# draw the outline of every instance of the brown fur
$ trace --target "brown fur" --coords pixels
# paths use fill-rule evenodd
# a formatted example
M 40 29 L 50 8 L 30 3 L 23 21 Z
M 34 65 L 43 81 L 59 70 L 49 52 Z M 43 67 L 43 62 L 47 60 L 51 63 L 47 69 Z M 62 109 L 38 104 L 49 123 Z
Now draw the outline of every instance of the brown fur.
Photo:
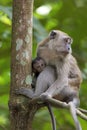
M 79 93 L 79 88 L 82 81 L 81 73 L 76 61 L 76 59 L 72 56 L 71 52 L 66 53 L 65 46 L 63 43 L 65 41 L 63 41 L 64 39 L 62 38 L 70 38 L 72 40 L 70 36 L 69 36 L 65 33 L 61 31 L 55 30 L 55 31 L 57 34 L 55 38 L 54 39 L 50 39 L 50 36 L 48 37 L 43 41 L 38 44 L 37 53 L 37 55 L 44 59 L 47 65 L 51 65 L 55 67 L 56 67 L 57 75 L 57 79 L 49 88 L 46 92 L 49 96 L 53 97 L 54 96 L 58 96 L 58 94 L 61 95 L 60 92 L 56 91 L 57 88 L 62 86 L 62 85 L 65 86 L 69 86 L 69 89 L 70 87 L 72 91 L 75 90 L 77 94 L 76 95 L 80 94 Z M 55 92 L 52 91 L 55 89 Z M 65 81 L 65 85 L 64 85 L 64 81 Z M 61 89 L 63 90 L 64 87 Z M 65 53 L 60 53 L 63 52 Z M 60 101 L 60 98 L 59 99 Z

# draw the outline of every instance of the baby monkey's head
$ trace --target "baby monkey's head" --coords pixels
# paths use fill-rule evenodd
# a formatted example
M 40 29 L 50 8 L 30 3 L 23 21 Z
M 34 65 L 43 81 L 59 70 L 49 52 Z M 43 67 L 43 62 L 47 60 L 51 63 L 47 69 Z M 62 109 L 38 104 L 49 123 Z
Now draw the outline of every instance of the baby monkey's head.
M 36 57 L 32 62 L 32 69 L 33 73 L 38 74 L 43 71 L 43 70 L 46 66 L 46 65 L 45 61 L 41 58 L 40 57 Z

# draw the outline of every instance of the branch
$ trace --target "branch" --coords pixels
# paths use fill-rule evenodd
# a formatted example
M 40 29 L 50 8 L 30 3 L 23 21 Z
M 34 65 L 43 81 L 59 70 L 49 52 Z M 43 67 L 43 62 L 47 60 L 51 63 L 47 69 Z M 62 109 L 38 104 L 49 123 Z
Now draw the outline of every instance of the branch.
M 52 105 L 56 107 L 58 107 L 67 108 L 68 106 L 68 104 L 64 102 L 62 102 L 58 100 L 52 98 L 48 98 L 47 97 L 46 102 L 48 102 Z M 37 97 L 33 99 L 30 101 L 30 104 L 37 103 L 35 102 L 42 103 L 42 101 L 41 97 Z
M 87 114 L 87 110 L 80 108 L 78 108 L 78 110 L 85 114 Z
M 79 112 L 79 107 L 77 110 L 76 108 L 77 115 L 78 115 L 83 119 L 87 121 L 87 116 L 80 111 Z
M 64 108 L 69 110 L 70 108 L 69 104 L 68 104 L 65 102 L 60 101 L 52 98 L 48 98 L 47 97 L 46 102 L 48 102 L 53 106 L 57 107 L 58 108 L 59 107 Z M 82 113 L 87 113 L 87 110 L 85 110 L 81 108 L 76 108 L 76 112 L 79 117 L 85 120 L 87 120 L 87 116 L 84 114 Z M 38 103 L 42 103 L 42 99 L 39 97 L 36 98 L 31 100 L 30 103 L 31 104 L 38 102 Z

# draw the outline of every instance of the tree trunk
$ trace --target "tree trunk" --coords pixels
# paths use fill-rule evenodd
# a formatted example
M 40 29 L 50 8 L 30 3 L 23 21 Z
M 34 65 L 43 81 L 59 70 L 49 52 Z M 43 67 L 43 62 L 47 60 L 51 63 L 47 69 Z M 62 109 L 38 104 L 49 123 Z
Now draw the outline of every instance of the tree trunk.
M 29 103 L 29 99 L 26 98 L 22 96 L 17 96 L 15 93 L 15 89 L 17 89 L 20 87 L 30 87 L 32 79 L 31 74 L 31 68 L 32 50 L 32 20 L 33 4 L 33 0 L 13 0 L 13 14 L 12 31 L 12 35 L 11 58 L 11 81 L 10 98 L 9 105 L 11 120 L 11 130 L 31 130 L 32 128 L 32 120 L 34 115 L 38 108 L 37 105 L 34 105 L 30 106 Z

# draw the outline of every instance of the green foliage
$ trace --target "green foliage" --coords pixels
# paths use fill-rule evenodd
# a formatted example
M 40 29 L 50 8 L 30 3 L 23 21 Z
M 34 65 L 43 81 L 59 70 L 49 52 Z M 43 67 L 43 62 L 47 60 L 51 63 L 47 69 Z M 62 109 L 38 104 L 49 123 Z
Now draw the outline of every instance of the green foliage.
M 67 33 L 73 38 L 74 42 L 72 46 L 73 50 L 73 55 L 77 58 L 78 62 L 79 65 L 82 71 L 83 78 L 84 78 L 80 93 L 81 105 L 81 107 L 85 108 L 86 110 L 87 106 L 87 101 L 86 103 L 87 97 L 87 93 L 86 95 L 87 87 L 87 43 L 86 45 L 87 37 L 87 28 L 86 30 L 87 22 L 87 14 L 86 16 L 87 8 L 87 0 L 41 0 L 35 0 L 34 5 L 34 28 L 33 49 L 33 57 L 35 57 L 36 53 L 36 49 L 37 43 L 46 37 L 50 30 L 55 29 L 59 29 L 66 32 Z M 12 9 L 12 1 L 10 0 L 0 0 L 0 130 L 3 130 L 7 128 L 9 130 L 9 121 L 8 102 L 9 98 L 10 76 L 10 57 L 11 37 L 11 29 Z M 67 111 L 64 110 L 54 109 L 55 117 L 56 115 L 57 124 L 57 128 L 60 130 L 65 130 L 63 129 L 71 130 L 75 129 L 73 125 L 73 121 L 70 115 Z M 34 128 L 35 130 L 42 129 L 42 130 L 51 129 L 50 118 L 50 117 L 47 110 L 41 109 L 36 115 L 36 117 L 34 123 Z M 80 118 L 81 124 L 84 130 L 87 129 L 87 123 L 81 119 Z

